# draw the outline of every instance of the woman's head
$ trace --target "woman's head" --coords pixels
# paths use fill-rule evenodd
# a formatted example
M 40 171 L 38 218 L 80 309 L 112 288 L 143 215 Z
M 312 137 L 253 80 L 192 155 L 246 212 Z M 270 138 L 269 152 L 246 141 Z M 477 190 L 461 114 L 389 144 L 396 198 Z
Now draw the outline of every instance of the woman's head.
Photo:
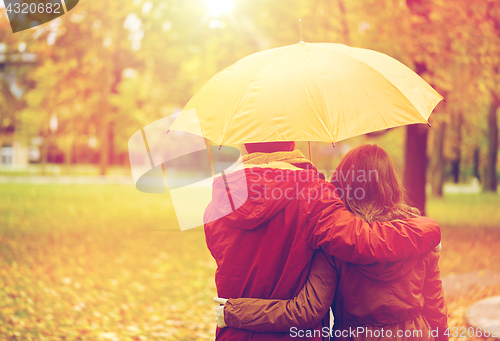
M 331 182 L 336 186 L 345 205 L 351 212 L 369 222 L 378 221 L 386 221 L 411 217 L 419 214 L 418 210 L 408 205 L 403 186 L 399 180 L 392 161 L 388 154 L 380 146 L 367 144 L 352 149 L 344 156 L 332 177 Z

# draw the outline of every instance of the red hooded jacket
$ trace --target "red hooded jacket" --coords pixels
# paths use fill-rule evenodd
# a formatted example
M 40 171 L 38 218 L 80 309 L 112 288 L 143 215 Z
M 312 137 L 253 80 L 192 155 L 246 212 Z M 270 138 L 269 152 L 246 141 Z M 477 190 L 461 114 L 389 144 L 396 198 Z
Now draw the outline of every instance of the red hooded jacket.
M 263 154 L 255 153 L 244 158 L 245 168 L 226 176 L 215 179 L 213 185 L 212 200 L 205 212 L 205 231 L 207 245 L 217 264 L 215 279 L 219 298 L 241 298 L 290 299 L 299 293 L 306 281 L 315 251 L 320 248 L 343 261 L 365 264 L 381 261 L 393 261 L 428 251 L 440 242 L 440 228 L 433 219 L 420 218 L 397 222 L 368 224 L 347 211 L 335 192 L 335 187 L 324 180 L 323 176 L 298 151 Z M 289 333 L 258 333 L 236 328 L 217 329 L 216 340 L 297 340 Z M 321 322 L 312 328 L 319 331 L 324 326 Z M 320 336 L 307 340 L 322 340 Z M 233 204 L 238 209 L 232 210 Z

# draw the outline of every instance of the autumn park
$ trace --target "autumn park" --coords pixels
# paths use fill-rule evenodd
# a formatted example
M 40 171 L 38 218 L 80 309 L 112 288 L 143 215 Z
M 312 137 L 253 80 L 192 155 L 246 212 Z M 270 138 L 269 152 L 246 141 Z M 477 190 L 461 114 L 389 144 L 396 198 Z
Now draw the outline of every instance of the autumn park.
M 15 1 L 2 0 L 0 10 L 0 340 L 215 340 L 216 328 L 213 297 L 219 294 L 214 277 L 218 264 L 209 250 L 203 226 L 184 229 L 168 185 L 160 191 L 141 189 L 133 165 L 131 143 L 133 135 L 146 138 L 148 125 L 190 108 L 186 105 L 215 75 L 245 57 L 259 52 L 296 44 L 332 43 L 376 51 L 400 61 L 425 81 L 439 98 L 420 120 L 365 130 L 340 138 L 296 138 L 296 146 L 328 179 L 350 149 L 366 144 L 377 144 L 390 156 L 412 206 L 439 224 L 441 231 L 439 266 L 450 331 L 449 340 L 492 340 L 500 338 L 500 199 L 499 124 L 500 92 L 500 0 L 79 0 L 63 16 L 14 33 L 8 16 Z M 224 143 L 210 137 L 201 122 L 211 159 Z M 230 144 L 245 154 L 243 143 L 275 140 L 235 139 Z M 211 98 L 217 107 L 222 107 L 226 92 Z M 153 147 L 146 144 L 148 166 Z M 485 318 L 492 332 L 484 334 Z M 293 96 L 284 95 L 284 102 L 293 102 Z M 477 304 L 493 304 L 477 310 Z M 193 166 L 187 173 L 197 174 Z

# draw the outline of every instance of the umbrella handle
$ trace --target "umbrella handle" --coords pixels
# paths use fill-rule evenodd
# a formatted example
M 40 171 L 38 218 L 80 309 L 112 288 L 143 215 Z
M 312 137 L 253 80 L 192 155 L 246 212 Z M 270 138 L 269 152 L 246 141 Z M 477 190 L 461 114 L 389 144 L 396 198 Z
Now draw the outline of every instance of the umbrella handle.
M 311 146 L 311 141 L 308 141 L 309 157 L 309 158 L 312 163 L 312 159 Z
M 210 162 L 211 169 L 212 175 L 212 176 L 216 175 L 214 173 L 214 170 L 212 158 L 211 154 L 210 147 L 206 139 L 205 140 L 204 138 L 207 149 Z

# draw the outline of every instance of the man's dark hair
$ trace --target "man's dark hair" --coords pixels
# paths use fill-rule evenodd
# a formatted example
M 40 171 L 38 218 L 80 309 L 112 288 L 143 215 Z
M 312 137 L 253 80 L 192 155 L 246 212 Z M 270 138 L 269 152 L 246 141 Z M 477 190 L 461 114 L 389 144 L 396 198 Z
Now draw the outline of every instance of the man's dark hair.
M 278 142 L 269 142 L 253 143 L 249 143 L 245 144 L 245 148 L 249 154 L 252 153 L 258 153 L 256 152 L 267 153 L 278 152 L 293 151 L 295 148 L 295 141 L 280 141 Z

